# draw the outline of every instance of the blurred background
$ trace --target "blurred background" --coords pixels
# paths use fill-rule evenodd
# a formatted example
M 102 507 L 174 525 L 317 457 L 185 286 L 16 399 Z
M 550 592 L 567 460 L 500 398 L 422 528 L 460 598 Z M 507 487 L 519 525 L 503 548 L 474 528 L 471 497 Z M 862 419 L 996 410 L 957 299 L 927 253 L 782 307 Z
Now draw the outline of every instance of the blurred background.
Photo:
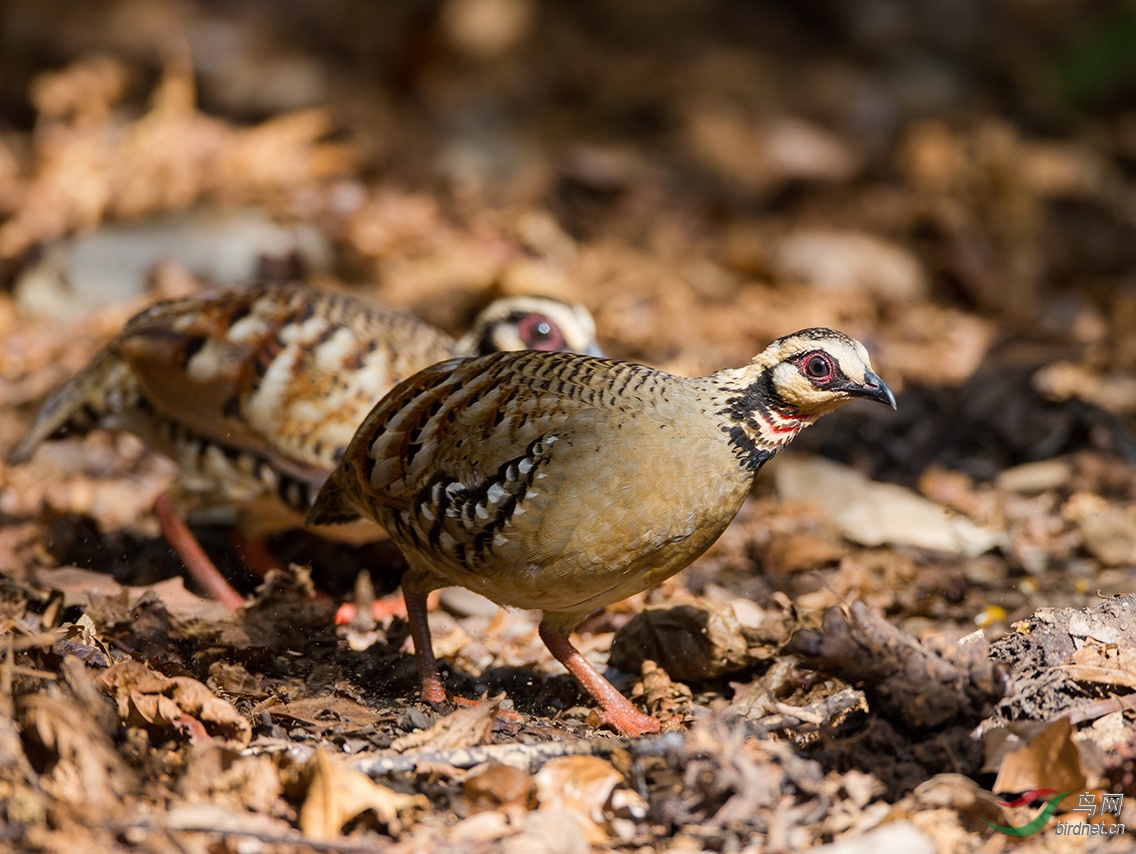
M 906 437 L 874 450 L 873 473 L 908 480 L 936 459 L 989 479 L 1001 466 L 1094 443 L 1129 453 L 1113 422 L 1136 408 L 1135 288 L 1136 6 L 1059 0 L 896 0 L 775 2 L 455 0 L 390 3 L 6 0 L 0 4 L 0 280 L 26 317 L 71 318 L 144 294 L 175 295 L 200 283 L 229 286 L 263 276 L 372 288 L 378 297 L 456 331 L 492 296 L 537 291 L 583 301 L 594 310 L 608 351 L 688 374 L 739 363 L 775 336 L 812 323 L 838 326 L 870 343 L 882 376 L 899 389 L 958 389 L 997 351 L 994 369 L 964 413 L 938 393 L 908 404 L 887 428 Z M 853 454 L 833 437 L 836 426 L 813 438 L 839 457 Z M 1004 412 L 1007 393 L 1027 412 Z
M 606 351 L 689 375 L 743 363 L 774 337 L 810 325 L 835 326 L 867 342 L 878 371 L 901 396 L 898 414 L 850 406 L 803 436 L 799 445 L 946 501 L 941 471 L 984 484 L 1010 466 L 1088 449 L 1121 459 L 1136 459 L 1130 428 L 1136 392 L 1136 6 L 1063 0 L 805 0 L 801 2 L 446 0 L 391 3 L 150 0 L 3 0 L 0 4 L 0 377 L 6 402 L 0 439 L 12 443 L 37 402 L 139 308 L 160 297 L 300 276 L 325 287 L 355 289 L 457 332 L 496 296 L 532 292 L 581 301 L 594 311 Z

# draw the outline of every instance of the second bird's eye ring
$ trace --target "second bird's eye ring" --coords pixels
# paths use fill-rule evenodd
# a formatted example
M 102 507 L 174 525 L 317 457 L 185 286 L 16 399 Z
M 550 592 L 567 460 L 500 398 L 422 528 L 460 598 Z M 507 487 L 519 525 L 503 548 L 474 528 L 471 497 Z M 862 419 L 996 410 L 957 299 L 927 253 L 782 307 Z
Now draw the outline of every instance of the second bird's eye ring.
M 563 349 L 564 341 L 557 326 L 547 317 L 537 312 L 522 319 L 518 324 L 518 332 L 525 345 L 531 349 L 546 350 Z

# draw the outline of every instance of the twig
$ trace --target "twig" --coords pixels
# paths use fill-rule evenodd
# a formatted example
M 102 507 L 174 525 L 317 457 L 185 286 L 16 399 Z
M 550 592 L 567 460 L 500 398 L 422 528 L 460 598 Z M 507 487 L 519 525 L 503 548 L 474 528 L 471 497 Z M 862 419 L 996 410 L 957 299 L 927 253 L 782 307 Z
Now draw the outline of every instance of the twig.
M 1098 700 L 1069 709 L 1057 716 L 1053 720 L 1063 717 L 1068 718 L 1073 725 L 1099 718 L 1111 713 L 1136 708 L 1136 693 L 1122 696 Z
M 400 754 L 386 753 L 361 755 L 347 761 L 355 768 L 375 779 L 394 773 L 410 773 L 420 766 L 435 766 L 446 765 L 464 770 L 488 762 L 495 762 L 525 769 L 533 773 L 549 760 L 564 756 L 582 755 L 607 756 L 621 749 L 635 756 L 656 756 L 686 752 L 687 747 L 684 735 L 676 732 L 636 739 L 616 738 L 576 739 L 530 744 L 513 743 L 446 750 L 426 750 Z M 292 744 L 287 751 L 296 763 L 306 762 L 315 753 L 315 748 Z M 245 752 L 252 754 L 263 752 L 254 747 Z
M 466 770 L 489 761 L 521 768 L 533 773 L 546 762 L 554 758 L 576 755 L 606 756 L 618 750 L 625 750 L 635 755 L 659 755 L 683 750 L 684 740 L 680 733 L 668 733 L 658 736 L 639 739 L 606 738 L 569 740 L 531 744 L 514 743 L 439 751 L 424 751 L 395 755 L 361 756 L 351 762 L 355 767 L 374 778 L 393 773 L 404 773 L 412 771 L 419 765 L 448 765 Z
M 833 606 L 824 613 L 822 631 L 800 629 L 784 647 L 784 651 L 801 655 L 806 666 L 834 675 L 852 684 L 861 683 L 872 710 L 914 732 L 939 731 L 947 725 L 965 725 L 985 718 L 1004 695 L 1008 682 L 1004 666 L 987 658 L 981 645 L 966 645 L 945 649 L 934 649 L 886 621 L 880 612 L 856 600 L 845 609 Z

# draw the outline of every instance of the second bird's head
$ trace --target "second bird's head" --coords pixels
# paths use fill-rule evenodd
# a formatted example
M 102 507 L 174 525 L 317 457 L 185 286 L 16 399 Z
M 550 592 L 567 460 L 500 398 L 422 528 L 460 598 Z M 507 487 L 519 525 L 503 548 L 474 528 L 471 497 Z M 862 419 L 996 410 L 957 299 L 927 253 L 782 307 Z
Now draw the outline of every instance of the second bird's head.
M 460 351 L 482 355 L 500 352 L 526 350 L 569 351 L 594 356 L 604 356 L 595 340 L 596 332 L 594 318 L 584 306 L 546 297 L 522 296 L 499 299 L 487 306 L 477 317 L 470 331 L 458 344 Z

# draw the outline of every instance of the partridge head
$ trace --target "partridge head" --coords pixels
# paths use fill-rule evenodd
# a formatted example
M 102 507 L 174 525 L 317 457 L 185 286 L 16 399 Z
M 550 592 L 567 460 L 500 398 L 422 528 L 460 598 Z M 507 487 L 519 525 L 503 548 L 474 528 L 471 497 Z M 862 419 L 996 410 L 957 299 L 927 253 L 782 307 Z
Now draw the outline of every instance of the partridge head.
M 14 462 L 26 460 L 43 441 L 103 428 L 133 432 L 179 465 L 173 496 L 181 512 L 260 505 L 256 516 L 272 528 L 298 524 L 358 426 L 375 403 L 398 382 L 437 361 L 513 347 L 561 345 L 596 352 L 594 324 L 586 309 L 545 298 L 509 298 L 492 303 L 460 342 L 417 318 L 359 299 L 296 283 L 162 302 L 135 316 L 82 372 L 54 392 L 9 458 Z M 163 502 L 158 514 L 173 544 L 182 543 L 188 534 Z M 194 558 L 183 553 L 195 575 Z
M 367 415 L 307 517 L 310 523 L 340 523 L 363 517 L 384 526 L 410 562 L 403 585 L 425 699 L 437 702 L 446 696 L 431 652 L 424 594 L 438 587 L 460 584 L 502 605 L 543 611 L 540 633 L 548 648 L 601 704 L 605 721 L 630 736 L 659 730 L 659 722 L 639 712 L 572 647 L 568 635 L 586 614 L 653 586 L 687 566 L 716 540 L 741 507 L 759 468 L 817 418 L 858 397 L 895 406 L 893 394 L 872 369 L 862 344 L 835 330 L 815 328 L 777 339 L 746 366 L 695 379 L 675 376 L 645 366 L 563 353 L 509 353 L 434 365 L 398 385 Z

